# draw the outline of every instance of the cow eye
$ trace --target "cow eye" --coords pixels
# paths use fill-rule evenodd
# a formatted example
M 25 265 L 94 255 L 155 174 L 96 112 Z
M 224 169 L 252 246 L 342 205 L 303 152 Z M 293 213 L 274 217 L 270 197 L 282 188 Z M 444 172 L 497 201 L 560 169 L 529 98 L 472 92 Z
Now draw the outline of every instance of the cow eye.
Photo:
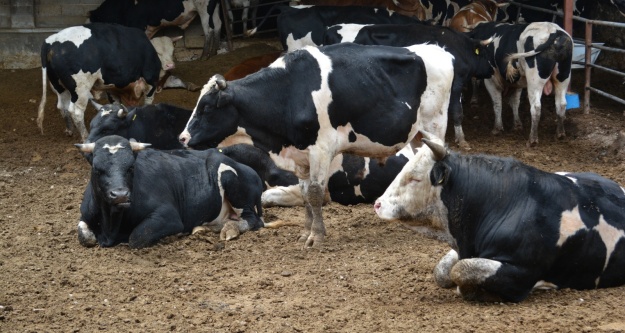
M 410 179 L 409 177 L 409 182 L 414 182 L 418 183 L 422 181 L 420 178 L 412 177 Z

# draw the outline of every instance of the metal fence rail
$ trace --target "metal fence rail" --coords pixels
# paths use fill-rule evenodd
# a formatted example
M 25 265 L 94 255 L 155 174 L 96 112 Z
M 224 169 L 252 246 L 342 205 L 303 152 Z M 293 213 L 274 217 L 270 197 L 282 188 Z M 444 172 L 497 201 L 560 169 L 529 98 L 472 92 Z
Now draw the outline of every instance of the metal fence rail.
M 251 23 L 255 24 L 254 19 L 249 17 L 247 19 L 233 20 L 231 22 L 229 14 L 235 11 L 240 11 L 247 8 L 250 12 L 261 7 L 269 7 L 269 11 L 274 5 L 287 4 L 292 0 L 279 0 L 260 3 L 255 5 L 233 8 L 229 5 L 230 0 L 220 0 L 223 17 L 223 23 L 226 34 L 228 49 L 231 52 L 233 48 L 232 41 L 233 38 L 244 37 L 245 33 L 234 35 L 232 29 L 233 24 L 247 22 L 249 27 Z M 256 32 L 259 33 L 268 33 L 277 31 L 277 29 L 267 29 Z M 276 17 L 280 14 L 273 14 L 265 16 L 268 18 Z M 270 14 L 268 10 L 267 14 Z
M 593 64 L 591 60 L 592 48 L 612 52 L 625 53 L 625 49 L 597 45 L 593 45 L 592 36 L 593 25 L 607 26 L 625 29 L 625 23 L 595 20 L 592 20 L 577 16 L 572 16 L 573 20 L 585 23 L 585 36 L 584 40 L 585 50 L 585 58 L 584 62 L 574 62 L 584 65 L 585 71 L 584 96 L 584 113 L 588 113 L 590 109 L 590 93 L 592 92 L 617 102 L 621 104 L 625 105 L 625 99 L 613 95 L 599 89 L 591 86 L 591 74 L 593 68 L 615 75 L 617 75 L 625 78 L 625 72 L 621 72 L 613 69 L 598 65 Z M 563 17 L 563 13 L 555 11 L 523 4 L 511 1 L 510 4 L 518 7 L 517 14 L 517 19 L 520 15 L 520 9 L 524 8 L 540 12 L 553 14 L 555 20 L 555 16 Z

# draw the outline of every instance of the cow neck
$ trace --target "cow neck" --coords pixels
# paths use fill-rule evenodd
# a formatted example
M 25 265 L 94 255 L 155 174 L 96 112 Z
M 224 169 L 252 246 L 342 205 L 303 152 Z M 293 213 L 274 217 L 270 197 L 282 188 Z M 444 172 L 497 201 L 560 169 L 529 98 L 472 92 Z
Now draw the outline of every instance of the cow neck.
M 251 86 L 247 86 L 248 80 L 242 79 L 242 85 L 232 86 L 234 97 L 232 102 L 234 106 L 239 114 L 240 120 L 239 124 L 253 140 L 255 146 L 265 151 L 279 152 L 288 142 L 287 136 L 287 132 L 284 127 L 284 113 L 286 101 L 282 100 L 276 102 L 275 96 L 276 92 L 271 83 L 255 84 Z
M 104 237 L 104 241 L 105 245 L 111 246 L 116 244 L 119 240 L 119 235 L 121 227 L 124 214 L 124 210 L 112 207 L 103 200 L 96 195 L 97 200 L 101 211 L 101 218 L 100 229 L 102 237 Z

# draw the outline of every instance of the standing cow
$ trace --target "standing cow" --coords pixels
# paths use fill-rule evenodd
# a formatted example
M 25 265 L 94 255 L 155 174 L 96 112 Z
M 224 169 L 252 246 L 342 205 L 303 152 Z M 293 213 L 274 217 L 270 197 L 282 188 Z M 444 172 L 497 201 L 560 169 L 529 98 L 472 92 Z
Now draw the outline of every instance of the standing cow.
M 452 56 L 441 48 L 433 45 L 416 45 L 404 48 L 380 46 L 368 46 L 346 43 L 317 48 L 308 47 L 289 53 L 275 61 L 271 66 L 249 76 L 228 83 L 219 75 L 213 76 L 205 86 L 185 130 L 180 136 L 180 140 L 191 147 L 204 144 L 213 147 L 224 141 L 241 141 L 252 143 L 273 154 L 288 158 L 296 165 L 296 173 L 302 181 L 302 192 L 306 201 L 306 217 L 305 229 L 300 238 L 308 246 L 320 246 L 326 234 L 321 212 L 331 159 L 339 153 L 347 152 L 358 155 L 385 158 L 395 153 L 411 141 L 419 128 L 431 128 L 443 139 L 447 122 L 447 110 L 453 74 Z
M 253 170 L 228 158 L 215 150 L 200 151 L 184 150 L 159 151 L 145 148 L 148 144 L 133 142 L 118 136 L 105 136 L 95 142 L 75 145 L 84 153 L 92 154 L 92 168 L 90 181 L 86 189 L 81 206 L 81 220 L 78 225 L 78 238 L 81 245 L 88 247 L 98 245 L 108 247 L 127 242 L 131 248 L 140 248 L 153 245 L 164 237 L 181 233 L 191 233 L 196 227 L 205 226 L 221 233 L 220 239 L 231 239 L 248 230 L 255 230 L 263 226 L 260 198 L 262 191 L 261 181 Z
M 430 137 L 403 169 L 386 191 L 375 203 L 374 208 L 379 217 L 386 220 L 398 220 L 411 225 L 414 230 L 447 241 L 453 249 L 435 267 L 434 278 L 439 286 L 447 288 L 456 286 L 464 299 L 475 301 L 523 301 L 534 288 L 562 288 L 591 289 L 625 285 L 625 189 L 614 182 L 593 173 L 548 173 L 509 158 L 479 155 L 462 155 L 447 151 L 440 140 Z
M 566 93 L 570 82 L 573 51 L 573 41 L 569 34 L 555 24 L 547 22 L 539 22 L 528 24 L 513 24 L 490 22 L 484 22 L 476 25 L 469 34 L 472 38 L 482 39 L 494 37 L 494 41 L 487 48 L 491 61 L 495 66 L 493 77 L 485 79 L 485 85 L 492 99 L 495 116 L 495 125 L 492 134 L 497 134 L 503 131 L 502 114 L 502 93 L 509 88 L 514 91 L 510 98 L 510 102 L 514 115 L 514 127 L 519 130 L 522 126 L 518 113 L 522 89 L 526 87 L 530 106 L 531 118 L 531 130 L 527 146 L 535 146 L 538 142 L 538 125 L 541 114 L 541 98 L 543 93 L 548 95 L 555 90 L 555 102 L 557 117 L 557 138 L 565 137 L 564 123 L 566 108 Z
M 42 133 L 46 98 L 47 78 L 58 99 L 57 106 L 66 122 L 66 132 L 71 136 L 75 125 L 83 141 L 87 139 L 88 133 L 84 123 L 84 113 L 90 98 L 97 98 L 103 92 L 127 105 L 136 105 L 143 97 L 148 105 L 152 101 L 160 79 L 166 72 L 174 68 L 173 57 L 173 40 L 168 37 L 159 37 L 150 41 L 140 30 L 115 24 L 90 23 L 80 26 L 70 27 L 48 37 L 43 44 L 41 50 L 43 92 L 38 111 L 37 123 Z
M 220 16 L 220 0 L 142 0 L 138 1 L 126 0 L 105 0 L 99 7 L 89 13 L 89 22 L 115 23 L 144 30 L 148 38 L 153 38 L 162 27 L 175 26 L 186 29 L 195 17 L 199 15 L 205 39 L 201 58 L 203 59 L 216 54 L 219 47 L 222 23 Z

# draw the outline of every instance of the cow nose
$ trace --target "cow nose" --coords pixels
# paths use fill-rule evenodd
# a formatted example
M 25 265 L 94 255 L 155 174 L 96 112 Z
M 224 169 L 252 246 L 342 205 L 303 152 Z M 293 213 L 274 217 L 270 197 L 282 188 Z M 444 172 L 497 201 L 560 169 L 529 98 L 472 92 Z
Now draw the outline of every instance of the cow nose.
M 115 203 L 124 203 L 128 201 L 130 193 L 128 189 L 114 189 L 116 190 L 111 190 L 109 193 L 109 198 Z
M 374 211 L 376 212 L 380 209 L 381 205 L 382 204 L 378 201 L 376 201 L 374 205 Z
M 169 63 L 165 65 L 165 70 L 171 70 L 175 68 L 175 64 L 173 63 Z
M 185 133 L 182 133 L 179 137 L 179 139 L 180 143 L 184 145 L 186 147 L 190 139 L 190 136 Z

